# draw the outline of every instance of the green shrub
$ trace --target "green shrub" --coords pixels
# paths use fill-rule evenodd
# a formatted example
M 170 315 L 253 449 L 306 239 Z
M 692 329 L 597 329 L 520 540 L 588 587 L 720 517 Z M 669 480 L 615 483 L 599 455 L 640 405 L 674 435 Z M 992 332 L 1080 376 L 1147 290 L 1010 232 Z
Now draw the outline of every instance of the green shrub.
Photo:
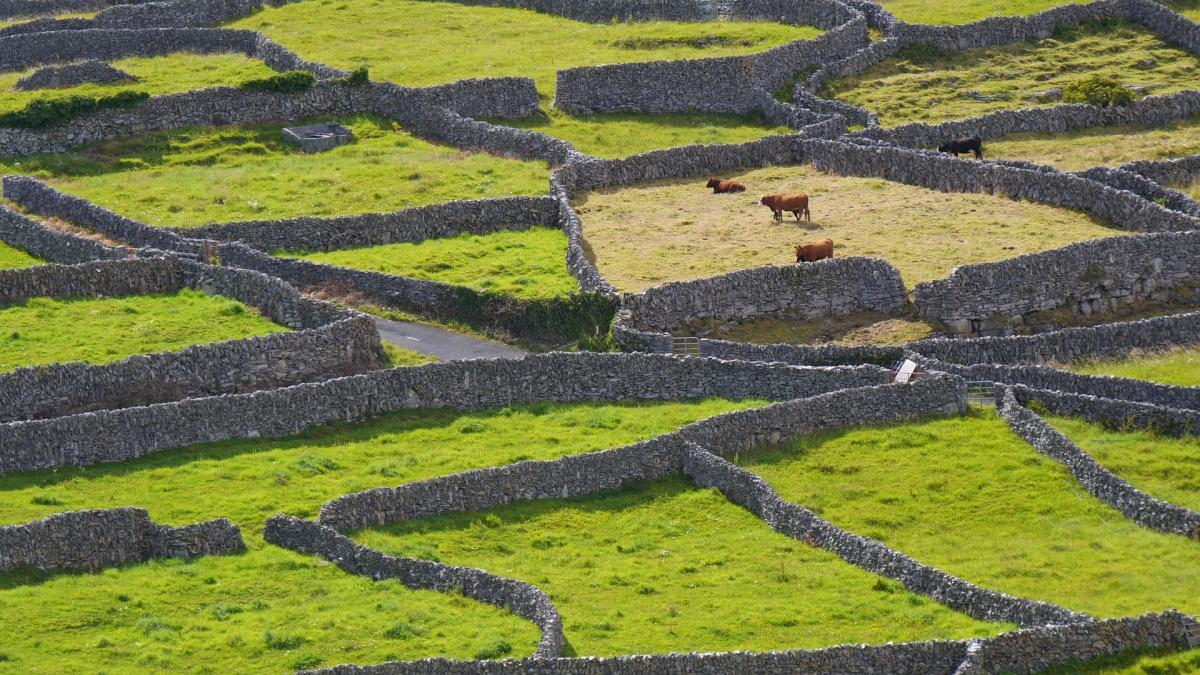
M 1088 78 L 1073 82 L 1064 87 L 1062 100 L 1066 103 L 1079 103 L 1103 107 L 1127 105 L 1134 101 L 1134 92 L 1130 89 L 1114 79 L 1099 75 L 1095 75 Z
M 337 80 L 338 83 L 350 86 L 360 86 L 369 83 L 369 72 L 368 68 L 364 66 L 356 69 L 350 73 L 347 77 Z
M 279 93 L 300 93 L 309 89 L 316 81 L 315 76 L 309 72 L 294 70 L 266 78 L 247 80 L 238 85 L 240 89 L 252 91 L 263 91 Z
M 269 631 L 264 632 L 264 642 L 268 648 L 278 650 L 288 650 L 297 648 L 301 645 L 303 641 L 300 637 L 296 636 L 281 634 L 276 634 Z
M 481 649 L 473 656 L 477 660 L 497 659 L 512 653 L 513 649 L 511 644 L 503 640 Z
M 131 108 L 148 99 L 150 94 L 144 92 L 127 91 L 105 97 L 74 96 L 58 99 L 35 99 L 20 110 L 0 114 L 0 127 L 34 129 L 48 127 L 64 123 L 70 120 L 102 109 L 115 108 Z

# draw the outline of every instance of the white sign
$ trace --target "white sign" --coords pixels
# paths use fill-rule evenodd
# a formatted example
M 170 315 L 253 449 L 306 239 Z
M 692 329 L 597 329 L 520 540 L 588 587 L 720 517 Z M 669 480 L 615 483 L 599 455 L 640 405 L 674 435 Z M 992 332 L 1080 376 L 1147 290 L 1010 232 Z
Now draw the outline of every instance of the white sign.
M 916 363 L 908 359 L 906 359 L 899 369 L 894 379 L 895 383 L 908 383 L 917 367 Z

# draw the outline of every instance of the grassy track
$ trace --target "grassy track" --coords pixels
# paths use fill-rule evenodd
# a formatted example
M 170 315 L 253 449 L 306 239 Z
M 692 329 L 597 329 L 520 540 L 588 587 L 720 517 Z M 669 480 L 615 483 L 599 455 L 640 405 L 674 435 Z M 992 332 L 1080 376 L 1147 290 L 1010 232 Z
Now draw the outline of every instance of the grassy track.
M 466 234 L 448 238 L 301 254 L 277 252 L 279 256 L 293 257 L 340 266 L 447 282 L 524 298 L 545 298 L 565 295 L 578 289 L 578 283 L 565 267 L 566 237 L 559 229 L 533 228 L 516 232 L 504 231 L 482 235 Z
M 496 123 L 538 131 L 568 141 L 582 153 L 605 158 L 618 158 L 638 153 L 693 144 L 717 144 L 740 143 L 756 140 L 766 135 L 794 133 L 787 127 L 769 127 L 761 118 L 736 115 L 708 113 L 662 114 L 606 114 L 587 116 L 572 116 L 552 109 L 548 114 L 539 114 L 523 120 L 492 120 Z
M 794 40 L 815 38 L 821 31 L 810 27 L 796 27 L 770 22 L 668 22 L 588 24 L 528 10 L 412 0 L 310 0 L 267 9 L 232 23 L 230 27 L 258 30 L 308 59 L 347 69 L 369 66 L 373 79 L 415 86 L 435 85 L 465 78 L 508 76 L 531 76 L 546 98 L 553 94 L 557 69 L 622 62 L 712 57 L 757 52 Z M 353 33 L 355 40 L 343 39 Z
M 313 518 L 322 502 L 345 493 L 527 459 L 546 459 L 612 447 L 659 435 L 701 418 L 762 402 L 710 400 L 684 403 L 541 404 L 464 414 L 446 410 L 401 411 L 364 423 L 317 428 L 288 439 L 238 440 L 158 453 L 135 461 L 87 468 L 0 476 L 0 523 L 22 522 L 61 511 L 130 505 L 145 507 L 156 521 L 179 525 L 224 515 L 242 527 L 249 551 L 242 556 L 154 562 L 90 577 L 63 575 L 40 584 L 25 574 L 0 575 L 0 616 L 13 617 L 0 652 L 25 671 L 29 664 L 54 662 L 66 670 L 191 670 L 218 672 L 267 672 L 347 662 L 366 663 L 440 655 L 470 658 L 488 651 L 527 656 L 537 644 L 536 629 L 506 612 L 449 595 L 413 592 L 391 582 L 375 584 L 343 573 L 327 563 L 267 546 L 260 536 L 263 520 L 278 511 Z M 278 649 L 267 646 L 266 630 L 276 634 Z
M 10 26 L 29 22 L 37 19 L 54 18 L 58 19 L 87 18 L 92 18 L 97 12 L 81 12 L 77 13 L 67 13 L 48 15 L 27 16 L 3 19 L 0 19 L 0 28 L 4 28 Z
M 932 123 L 981 115 L 990 112 L 1050 105 L 1036 102 L 1033 95 L 1094 75 L 1110 76 L 1129 86 L 1148 87 L 1143 93 L 1165 94 L 1191 88 L 1200 74 L 1200 61 L 1193 55 L 1163 42 L 1146 29 L 1133 23 L 1112 23 L 1062 30 L 1051 39 L 944 54 L 926 50 L 911 50 L 888 59 L 858 75 L 831 81 L 822 94 L 861 106 L 877 114 L 881 125 L 892 126 L 908 122 Z M 967 95 L 971 91 L 983 96 L 1001 96 L 999 100 L 981 101 Z
M 566 635 L 573 652 L 582 656 L 683 651 L 765 650 L 863 642 L 874 643 L 993 634 L 1010 626 L 978 622 L 850 565 L 828 553 L 772 532 L 767 525 L 714 490 L 700 490 L 685 478 L 671 478 L 579 499 L 528 502 L 478 513 L 459 514 L 360 532 L 355 539 L 383 550 L 482 569 L 531 582 L 548 592 L 562 613 Z
M 140 57 L 111 61 L 112 65 L 138 78 L 138 80 L 105 84 L 88 83 L 70 87 L 26 91 L 13 89 L 18 79 L 32 73 L 36 68 L 20 72 L 0 73 L 0 113 L 20 109 L 35 99 L 58 99 L 76 95 L 100 97 L 113 95 L 121 91 L 143 91 L 155 96 L 215 86 L 235 86 L 243 80 L 266 77 L 276 73 L 259 60 L 242 55 L 177 53 L 158 57 Z
M 957 2 L 930 2 L 930 0 L 881 0 L 880 4 L 899 19 L 908 23 L 927 24 L 961 24 L 970 23 L 994 16 L 1025 16 L 1038 13 L 1060 5 L 1084 3 L 1089 0 L 965 0 Z
M 76 152 L 1 160 L 10 172 L 24 172 L 46 178 L 62 189 L 149 224 L 185 227 L 224 221 L 383 212 L 458 199 L 545 194 L 548 169 L 544 163 L 518 161 L 428 143 L 402 131 L 391 121 L 365 116 L 339 120 L 354 132 L 355 142 L 326 152 L 307 154 L 282 142 L 280 125 L 189 129 L 158 133 L 99 144 Z
M 1107 375 L 1146 380 L 1163 384 L 1182 386 L 1200 386 L 1200 348 L 1181 348 L 1159 353 L 1140 353 L 1124 359 L 1109 359 L 1077 362 L 1066 367 L 1071 371 L 1084 374 Z
M 840 177 L 824 174 L 809 166 L 768 168 L 733 176 L 748 187 L 746 194 L 712 195 L 701 179 L 662 181 L 588 193 L 577 203 L 588 244 L 602 274 L 620 290 L 636 291 L 671 281 L 694 279 L 762 265 L 794 264 L 794 244 L 829 237 L 835 241 L 837 256 L 878 256 L 898 267 L 908 285 L 944 277 L 956 265 L 999 260 L 1084 240 L 1126 233 L 1101 225 L 1085 215 L 1063 209 L 987 195 L 947 195 L 937 191 L 869 178 Z M 796 224 L 790 213 L 782 226 L 773 222 L 770 210 L 758 203 L 760 195 L 775 192 L 803 192 L 812 196 L 812 224 Z
M 24 304 L 0 308 L 0 372 L 23 366 L 78 361 L 105 363 L 120 360 L 131 355 L 181 349 L 190 345 L 250 337 L 288 330 L 262 317 L 258 312 L 235 300 L 211 296 L 199 291 L 185 290 L 177 293 L 115 298 L 86 298 L 70 299 L 32 298 Z
M 1076 171 L 1098 166 L 1114 166 L 1137 160 L 1162 160 L 1200 154 L 1200 119 L 1178 121 L 1158 128 L 1134 127 L 1105 127 L 1050 134 L 1022 134 L 986 143 L 985 153 L 991 159 L 1024 160 L 1052 166 L 1064 171 Z
M 1036 453 L 992 413 L 973 416 L 875 428 L 828 431 L 741 459 L 747 468 L 763 476 L 785 499 L 812 508 L 838 526 L 879 540 L 924 562 L 994 590 L 1052 602 L 1104 618 L 1172 608 L 1194 614 L 1200 611 L 1200 546 L 1184 538 L 1143 529 L 1086 493 L 1061 465 Z
M 24 268 L 41 263 L 42 261 L 22 250 L 0 242 L 0 269 Z
M 1043 671 L 1042 675 L 1185 675 L 1200 672 L 1200 648 L 1187 651 L 1179 652 L 1164 650 L 1155 650 L 1128 652 L 1113 656 L 1099 658 L 1083 663 L 1075 663 Z
M 1077 418 L 1050 417 L 1048 421 L 1101 464 L 1136 487 L 1157 498 L 1195 510 L 1200 511 L 1200 437 L 1174 438 L 1145 431 L 1112 431 Z

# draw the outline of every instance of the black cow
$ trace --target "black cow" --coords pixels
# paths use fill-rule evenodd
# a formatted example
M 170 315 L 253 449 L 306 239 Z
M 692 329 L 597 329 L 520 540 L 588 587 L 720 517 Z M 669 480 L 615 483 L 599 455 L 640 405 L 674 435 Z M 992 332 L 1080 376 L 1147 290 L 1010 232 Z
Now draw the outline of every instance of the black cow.
M 975 137 L 954 139 L 939 146 L 937 151 L 958 155 L 970 152 L 974 152 L 976 159 L 983 159 L 982 146 L 982 141 L 980 137 L 974 136 Z

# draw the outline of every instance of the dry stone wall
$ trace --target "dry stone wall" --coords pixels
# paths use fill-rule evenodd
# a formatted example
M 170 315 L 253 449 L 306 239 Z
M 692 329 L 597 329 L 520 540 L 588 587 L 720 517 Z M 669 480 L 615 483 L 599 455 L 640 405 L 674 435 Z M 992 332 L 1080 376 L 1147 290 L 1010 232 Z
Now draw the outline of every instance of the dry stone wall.
M 0 205 L 0 241 L 46 261 L 70 264 L 106 259 L 122 259 L 128 256 L 124 252 L 104 245 L 96 241 L 51 229 L 14 211 L 6 206 Z
M 1041 453 L 1063 464 L 1089 493 L 1117 510 L 1141 526 L 1200 540 L 1200 513 L 1152 497 L 1137 489 L 1102 466 L 1034 412 L 1020 404 L 1011 390 L 1002 386 L 997 391 L 999 413 L 1008 423 L 1011 429 Z
M 1044 252 L 1024 255 L 1006 261 L 956 267 L 947 279 L 919 284 L 914 288 L 914 303 L 921 318 L 943 325 L 951 335 L 1004 335 L 1028 327 L 1035 328 L 1045 320 L 1038 312 L 1061 309 L 1083 316 L 1108 313 L 1145 302 L 1187 305 L 1200 302 L 1200 231 L 1152 234 L 1087 241 Z
M 564 644 L 561 617 L 549 597 L 538 588 L 520 581 L 499 577 L 477 569 L 453 566 L 419 559 L 392 557 L 355 543 L 329 527 L 285 515 L 277 515 L 267 521 L 263 537 L 270 543 L 295 551 L 320 555 L 348 573 L 364 576 L 373 580 L 396 579 L 410 588 L 457 594 L 506 609 L 538 626 L 543 634 L 534 657 L 559 656 Z
M 981 381 L 1026 386 L 1034 389 L 1059 391 L 1119 400 L 1148 403 L 1161 406 L 1191 410 L 1200 410 L 1200 387 L 1186 387 L 1158 384 L 1146 381 L 1106 376 L 1082 375 L 1044 366 L 1030 365 L 1013 366 L 993 364 L 960 365 L 923 356 L 911 351 L 908 356 L 926 370 L 950 373 L 971 381 Z
M 1178 437 L 1200 435 L 1200 410 L 1188 410 L 1145 403 L 1111 399 L 1081 394 L 1034 389 L 1020 385 L 1008 386 L 1019 404 L 1028 407 L 1031 402 L 1054 415 L 1079 418 L 1103 425 L 1112 430 L 1148 429 L 1157 434 Z
M 625 297 L 613 329 L 616 341 L 651 351 L 670 351 L 671 337 L 668 333 L 696 320 L 738 321 L 752 318 L 774 318 L 793 320 L 843 315 L 860 311 L 872 311 L 887 314 L 902 311 L 907 304 L 907 292 L 898 271 L 883 260 L 851 257 L 787 266 L 775 266 L 743 270 L 707 279 L 670 283 Z
M 53 66 L 41 68 L 27 76 L 20 78 L 13 88 L 20 90 L 33 90 L 47 88 L 68 87 L 86 83 L 108 83 L 136 79 L 135 77 L 102 61 L 86 60 L 81 62 L 59 66 Z
M 399 368 L 251 393 L 223 395 L 46 419 L 0 423 L 0 473 L 124 461 L 160 450 L 241 437 L 281 437 L 330 422 L 360 420 L 408 408 L 447 408 L 474 410 L 545 401 L 560 402 L 683 399 L 717 396 L 735 399 L 753 397 L 786 400 L 838 389 L 886 382 L 886 370 L 868 366 L 840 369 L 808 369 L 786 366 L 630 354 L 553 353 L 516 360 L 483 360 L 438 363 L 412 368 Z
M 203 239 L 237 241 L 264 251 L 285 250 L 329 251 L 338 249 L 419 241 L 465 234 L 484 234 L 500 231 L 556 226 L 559 202 L 550 197 L 511 197 L 494 199 L 452 201 L 440 204 L 408 208 L 389 213 L 375 213 L 327 218 L 305 217 L 266 221 L 244 221 L 173 230 L 179 235 Z
M 1077 623 L 1012 631 L 995 637 L 969 641 L 936 641 L 879 645 L 845 645 L 820 649 L 762 652 L 684 653 L 608 657 L 534 658 L 488 661 L 457 661 L 446 659 L 429 659 L 364 666 L 342 665 L 305 672 L 322 675 L 655 675 L 666 672 L 714 675 L 736 672 L 751 672 L 762 675 L 835 675 L 881 673 L 892 675 L 978 675 L 1001 672 L 1025 675 L 1057 665 L 1131 651 L 1151 649 L 1181 649 L 1187 646 L 1186 630 L 1195 621 L 1178 612 L 1170 611 L 1127 618 Z
M 225 518 L 181 527 L 172 527 L 153 523 L 145 509 L 125 507 L 112 509 L 76 511 L 56 514 L 37 521 L 0 527 L 0 574 L 24 567 L 42 570 L 80 570 L 95 572 L 102 568 L 166 557 L 189 558 L 204 555 L 219 555 L 241 552 L 244 546 L 240 530 Z
M 40 419 L 94 410 L 144 405 L 189 397 L 253 391 L 363 372 L 378 367 L 381 349 L 372 318 L 301 298 L 294 289 L 280 281 L 253 272 L 196 265 L 168 258 L 84 263 L 76 266 L 46 265 L 20 270 L 0 270 L 0 304 L 16 304 L 35 297 L 102 297 L 174 292 L 187 287 L 238 299 L 255 308 L 276 323 L 293 328 L 293 332 L 193 346 L 180 351 L 133 356 L 111 364 L 68 363 L 23 367 L 0 375 L 0 421 Z
M 1200 313 L 1194 312 L 1139 320 L 1070 328 L 1033 335 L 950 339 L 939 338 L 909 343 L 906 348 L 928 357 L 960 364 L 1064 364 L 1081 359 L 1123 357 L 1136 350 L 1149 351 L 1200 344 Z

